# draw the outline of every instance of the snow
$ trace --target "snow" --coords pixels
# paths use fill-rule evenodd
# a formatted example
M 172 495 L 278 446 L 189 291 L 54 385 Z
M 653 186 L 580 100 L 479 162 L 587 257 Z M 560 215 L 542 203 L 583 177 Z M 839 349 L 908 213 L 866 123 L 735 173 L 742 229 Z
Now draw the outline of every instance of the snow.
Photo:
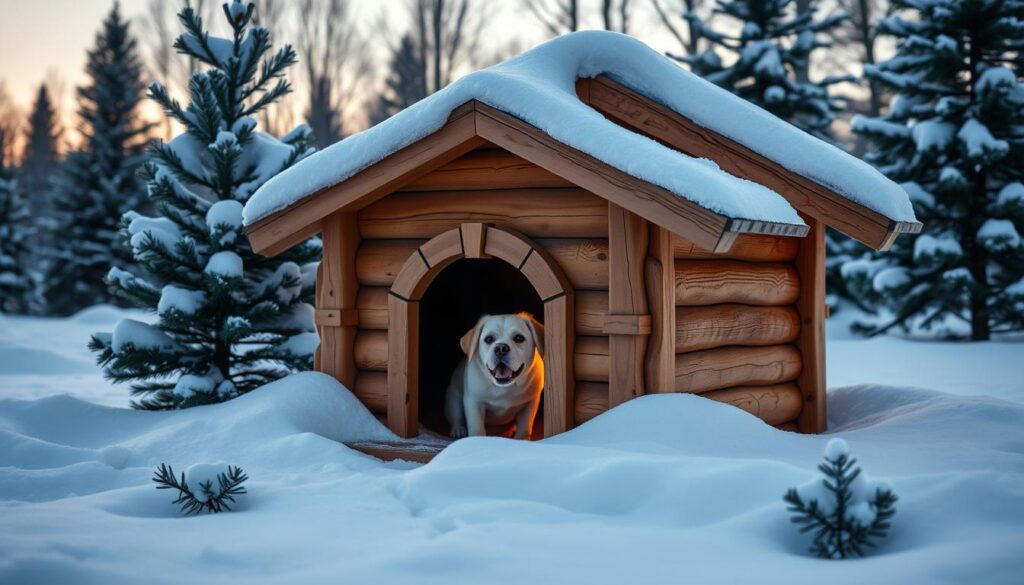
M 950 236 L 944 236 L 938 237 L 928 234 L 924 234 L 917 237 L 914 243 L 914 251 L 913 256 L 916 263 L 924 256 L 933 256 L 937 254 L 944 254 L 954 256 L 958 256 L 962 255 L 962 248 L 958 241 Z
M 912 134 L 916 147 L 919 152 L 938 152 L 944 150 L 952 140 L 956 130 L 954 125 L 944 122 L 933 120 L 926 120 L 915 125 L 912 129 Z
M 998 193 L 996 203 L 999 206 L 1008 206 L 1017 205 L 1024 206 L 1024 184 L 1015 181 L 1004 186 Z
M 872 280 L 873 289 L 879 292 L 903 286 L 910 281 L 910 275 L 906 268 L 899 266 L 892 266 L 881 270 L 875 274 Z
M 242 227 L 242 214 L 243 206 L 241 202 L 230 200 L 222 200 L 213 204 L 207 212 L 205 219 L 208 227 L 211 232 L 219 226 L 226 226 L 232 229 L 237 229 Z
M 186 315 L 192 315 L 207 303 L 206 292 L 189 290 L 171 285 L 167 285 L 163 287 L 157 307 L 157 314 L 163 316 L 173 311 L 177 311 Z
M 118 354 L 122 353 L 130 346 L 140 350 L 150 350 L 173 351 L 178 348 L 178 343 L 160 330 L 148 324 L 132 319 L 127 318 L 119 321 L 113 330 L 111 343 L 114 353 Z
M 914 221 L 914 212 L 905 192 L 866 163 L 791 126 L 738 97 L 686 71 L 632 37 L 604 31 L 584 31 L 558 37 L 501 64 L 470 74 L 382 123 L 307 158 L 266 182 L 244 206 L 247 225 L 348 177 L 442 127 L 453 109 L 472 98 L 511 114 L 543 130 L 557 140 L 640 179 L 646 180 L 707 208 L 728 216 L 801 224 L 800 218 L 782 197 L 761 186 L 728 175 L 708 163 L 687 157 L 616 125 L 577 100 L 574 80 L 605 74 L 677 112 L 768 157 L 778 163 L 896 221 Z
M 1003 251 L 1013 249 L 1019 247 L 1021 242 L 1020 236 L 1014 224 L 1011 220 L 1003 219 L 989 218 L 985 222 L 979 229 L 977 233 L 977 237 L 988 249 L 996 251 Z
M 243 262 L 240 256 L 236 253 L 229 250 L 215 253 L 211 255 L 204 270 L 205 273 L 225 278 L 241 278 L 243 275 Z
M 968 158 L 975 159 L 988 157 L 994 155 L 1005 155 L 1009 149 L 1009 144 L 1004 140 L 995 139 L 986 126 L 974 118 L 968 118 L 957 132 L 957 137 L 962 144 Z
M 139 313 L 98 306 L 64 320 L 0 315 L 0 582 L 105 584 L 260 583 L 655 583 L 672 574 L 697 583 L 953 583 L 1016 584 L 1024 567 L 1024 383 L 1020 378 L 1021 342 L 957 343 L 908 341 L 892 337 L 853 340 L 833 318 L 828 330 L 829 432 L 818 437 L 776 431 L 737 409 L 689 395 L 655 395 L 637 399 L 557 438 L 533 444 L 493 438 L 461 440 L 427 466 L 379 462 L 350 450 L 338 441 L 396 439 L 337 382 L 316 373 L 299 374 L 223 404 L 169 412 L 132 411 L 91 402 L 115 403 L 84 345 L 90 332 Z M 821 481 L 816 465 L 843 440 L 871 483 L 885 478 L 899 497 L 891 536 L 865 560 L 821 561 L 806 555 L 807 539 L 790 524 L 781 498 L 786 489 Z M 191 483 L 229 465 L 239 466 L 251 477 L 234 513 L 181 518 L 170 490 L 156 490 L 150 478 L 159 463 L 169 463 Z M 122 406 L 128 403 L 127 388 L 116 388 Z M 42 352 L 31 362 L 18 352 Z

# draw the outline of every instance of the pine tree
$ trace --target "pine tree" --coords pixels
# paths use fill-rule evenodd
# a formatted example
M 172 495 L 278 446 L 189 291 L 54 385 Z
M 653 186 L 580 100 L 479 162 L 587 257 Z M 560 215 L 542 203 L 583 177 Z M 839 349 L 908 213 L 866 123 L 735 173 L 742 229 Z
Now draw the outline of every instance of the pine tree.
M 899 0 L 892 4 L 897 13 L 879 22 L 879 32 L 897 39 L 898 49 L 895 57 L 865 70 L 867 77 L 895 95 L 888 112 L 878 118 L 855 118 L 853 130 L 869 138 L 876 149 L 866 158 L 891 178 L 905 185 L 925 230 L 918 237 L 902 237 L 886 255 L 870 255 L 843 266 L 850 285 L 884 309 L 881 321 L 857 328 L 872 335 L 900 327 L 905 331 L 934 330 L 948 336 L 964 336 L 968 323 L 971 340 L 987 340 L 994 333 L 1024 331 L 1024 250 L 1019 233 L 1024 229 L 1024 86 L 1021 81 L 1024 62 L 1024 3 L 1017 0 Z
M 256 114 L 292 89 L 283 74 L 297 59 L 289 44 L 271 55 L 268 30 L 250 24 L 254 5 L 236 1 L 222 5 L 233 35 L 228 39 L 209 36 L 196 12 L 187 5 L 178 15 L 186 31 L 174 42 L 177 50 L 209 67 L 193 75 L 189 84 L 190 103 L 184 107 L 156 82 L 148 93 L 186 131 L 168 143 L 157 142 L 143 171 L 158 218 L 127 212 L 122 221 L 122 232 L 145 276 L 113 267 L 106 278 L 113 291 L 156 312 L 155 326 L 124 318 L 111 333 L 95 334 L 90 345 L 112 381 L 133 381 L 136 408 L 167 409 L 228 400 L 295 370 L 309 368 L 317 341 L 310 304 L 312 267 L 320 252 L 318 242 L 306 242 L 271 260 L 253 253 L 243 232 L 241 208 L 258 186 L 311 152 L 309 129 L 302 125 L 281 139 L 256 130 Z
M 50 204 L 51 179 L 59 164 L 59 141 L 62 134 L 46 85 L 40 85 L 28 122 L 27 135 L 19 171 L 19 188 L 25 196 L 34 217 L 38 217 L 49 210 Z
M 804 79 L 813 51 L 831 45 L 818 36 L 848 19 L 848 14 L 843 12 L 815 20 L 815 4 L 806 12 L 796 14 L 791 10 L 792 0 L 717 0 L 713 13 L 739 22 L 738 35 L 715 30 L 694 13 L 684 14 L 697 38 L 706 40 L 709 48 L 696 54 L 672 57 L 687 64 L 693 72 L 759 106 L 775 115 L 820 138 L 831 139 L 830 126 L 836 113 L 842 109 L 842 101 L 829 93 L 830 85 L 850 79 L 846 77 L 830 77 L 814 82 Z M 735 57 L 731 64 L 726 65 L 720 50 Z
M 371 124 L 379 123 L 427 96 L 426 75 L 426 67 L 424 58 L 419 52 L 412 36 L 407 34 L 403 37 L 393 53 L 390 66 L 390 73 L 385 82 L 385 88 L 371 112 L 370 118 Z
M 12 161 L 8 159 L 10 137 L 9 128 L 0 127 L 0 312 L 24 312 L 28 309 L 26 300 L 33 286 L 24 268 L 28 230 L 29 215 L 18 194 Z
M 110 266 L 131 262 L 131 251 L 120 245 L 119 220 L 126 211 L 141 208 L 146 200 L 144 185 L 136 173 L 144 159 L 145 139 L 151 126 L 140 121 L 138 112 L 145 88 L 141 80 L 142 68 L 137 51 L 136 42 L 116 3 L 102 25 L 88 56 L 86 72 L 91 83 L 78 89 L 80 128 L 83 138 L 83 148 L 68 155 L 55 182 L 53 198 L 52 247 L 43 286 L 48 309 L 52 313 L 67 314 L 91 305 L 112 300 L 103 278 Z

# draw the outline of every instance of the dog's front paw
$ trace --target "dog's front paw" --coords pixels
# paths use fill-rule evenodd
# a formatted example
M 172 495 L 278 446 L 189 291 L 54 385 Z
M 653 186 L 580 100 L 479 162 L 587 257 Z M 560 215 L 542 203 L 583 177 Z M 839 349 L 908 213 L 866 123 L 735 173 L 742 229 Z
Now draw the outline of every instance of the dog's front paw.
M 453 426 L 450 432 L 450 437 L 457 439 L 466 437 L 468 434 L 467 427 L 463 425 L 459 425 L 457 426 Z

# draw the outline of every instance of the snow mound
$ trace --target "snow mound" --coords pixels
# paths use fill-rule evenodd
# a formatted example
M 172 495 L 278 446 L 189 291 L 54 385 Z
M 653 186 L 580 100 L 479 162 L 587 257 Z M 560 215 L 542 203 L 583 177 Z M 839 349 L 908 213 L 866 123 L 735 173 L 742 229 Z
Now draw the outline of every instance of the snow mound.
M 738 97 L 690 73 L 630 36 L 604 31 L 584 31 L 561 36 L 498 65 L 470 74 L 387 120 L 307 158 L 269 180 L 248 201 L 243 212 L 247 225 L 343 180 L 439 129 L 457 106 L 474 99 L 522 119 L 561 141 L 633 176 L 651 182 L 701 206 L 731 217 L 804 224 L 786 200 L 763 186 L 726 174 L 710 161 L 689 157 L 615 124 L 579 100 L 575 92 L 575 79 L 606 75 L 695 121 L 756 151 L 782 165 L 896 221 L 916 220 L 907 193 L 865 162 L 807 134 Z

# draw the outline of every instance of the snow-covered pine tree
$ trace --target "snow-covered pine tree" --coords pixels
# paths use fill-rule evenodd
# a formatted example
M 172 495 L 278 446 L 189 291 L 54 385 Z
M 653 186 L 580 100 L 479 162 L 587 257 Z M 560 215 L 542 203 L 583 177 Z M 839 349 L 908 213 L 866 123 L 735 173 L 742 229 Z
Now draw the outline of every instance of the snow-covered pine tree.
M 131 262 L 131 251 L 120 244 L 119 220 L 126 211 L 141 209 L 146 200 L 145 185 L 136 172 L 144 160 L 146 141 L 151 125 L 141 122 L 138 111 L 145 89 L 135 40 L 115 3 L 96 36 L 94 47 L 89 51 L 86 72 L 90 83 L 78 89 L 80 129 L 83 139 L 81 148 L 67 156 L 55 181 L 53 197 L 53 215 L 50 227 L 52 244 L 42 285 L 49 313 L 67 314 L 91 305 L 112 300 L 103 278 L 110 266 Z
M 319 243 L 308 241 L 271 260 L 253 253 L 242 230 L 243 204 L 259 186 L 312 151 L 308 127 L 302 125 L 281 139 L 256 130 L 255 114 L 291 90 L 283 74 L 297 59 L 289 44 L 271 55 L 269 32 L 250 23 L 254 4 L 235 1 L 222 5 L 232 33 L 230 39 L 210 36 L 195 11 L 187 5 L 178 15 L 186 31 L 175 40 L 176 50 L 203 63 L 208 69 L 194 74 L 189 82 L 190 102 L 185 108 L 157 82 L 150 87 L 150 97 L 187 130 L 168 143 L 158 142 L 151 150 L 152 159 L 142 169 L 160 216 L 152 218 L 129 212 L 122 221 L 123 234 L 145 276 L 112 267 L 106 279 L 114 292 L 157 312 L 155 326 L 124 318 L 111 333 L 95 333 L 90 344 L 112 381 L 133 381 L 136 408 L 171 409 L 230 399 L 296 370 L 309 368 L 317 341 L 311 306 L 303 301 L 312 297 L 313 263 L 320 258 Z
M 700 17 L 692 12 L 683 14 L 691 25 L 691 30 L 707 43 L 708 49 L 692 55 L 670 55 L 689 66 L 693 72 L 730 91 L 814 135 L 828 140 L 831 136 L 830 127 L 836 113 L 842 109 L 842 101 L 830 93 L 830 85 L 850 79 L 846 76 L 825 78 L 814 82 L 801 80 L 802 72 L 808 71 L 811 55 L 816 50 L 831 45 L 820 36 L 849 17 L 848 13 L 839 12 L 818 20 L 815 15 L 819 2 L 811 2 L 809 10 L 798 14 L 792 7 L 794 0 L 717 0 L 713 14 L 729 17 L 736 25 L 736 34 L 713 29 Z M 732 56 L 727 65 L 720 50 Z
M 50 204 L 51 180 L 59 164 L 59 142 L 62 132 L 47 88 L 44 84 L 40 86 L 29 117 L 25 144 L 18 173 L 18 186 L 24 200 L 28 206 L 33 218 L 40 219 L 49 214 Z
M 28 213 L 18 194 L 12 161 L 8 159 L 10 141 L 12 137 L 8 128 L 0 127 L 0 312 L 25 312 L 27 308 L 27 298 L 32 288 L 32 284 L 24 268 L 27 239 Z
M 385 87 L 370 113 L 370 124 L 379 123 L 427 96 L 426 75 L 426 67 L 424 58 L 420 53 L 411 34 L 407 34 L 401 38 L 398 46 L 394 49 L 390 65 L 390 72 L 385 81 Z
M 872 325 L 860 324 L 859 329 L 874 335 L 896 327 L 909 331 L 925 329 L 956 337 L 968 336 L 974 340 L 987 340 L 994 333 L 1024 331 L 1024 250 L 1019 233 L 1024 229 L 1024 71 L 1024 2 L 1017 0 L 895 0 L 895 14 L 879 22 L 879 32 L 897 39 L 897 55 L 864 71 L 868 77 L 895 95 L 888 112 L 877 118 L 856 118 L 852 128 L 872 141 L 875 148 L 866 158 L 891 178 L 903 184 L 913 200 L 916 213 L 925 226 L 921 236 L 899 238 L 893 250 L 883 255 L 868 255 L 843 267 L 851 286 L 883 306 L 887 317 Z

